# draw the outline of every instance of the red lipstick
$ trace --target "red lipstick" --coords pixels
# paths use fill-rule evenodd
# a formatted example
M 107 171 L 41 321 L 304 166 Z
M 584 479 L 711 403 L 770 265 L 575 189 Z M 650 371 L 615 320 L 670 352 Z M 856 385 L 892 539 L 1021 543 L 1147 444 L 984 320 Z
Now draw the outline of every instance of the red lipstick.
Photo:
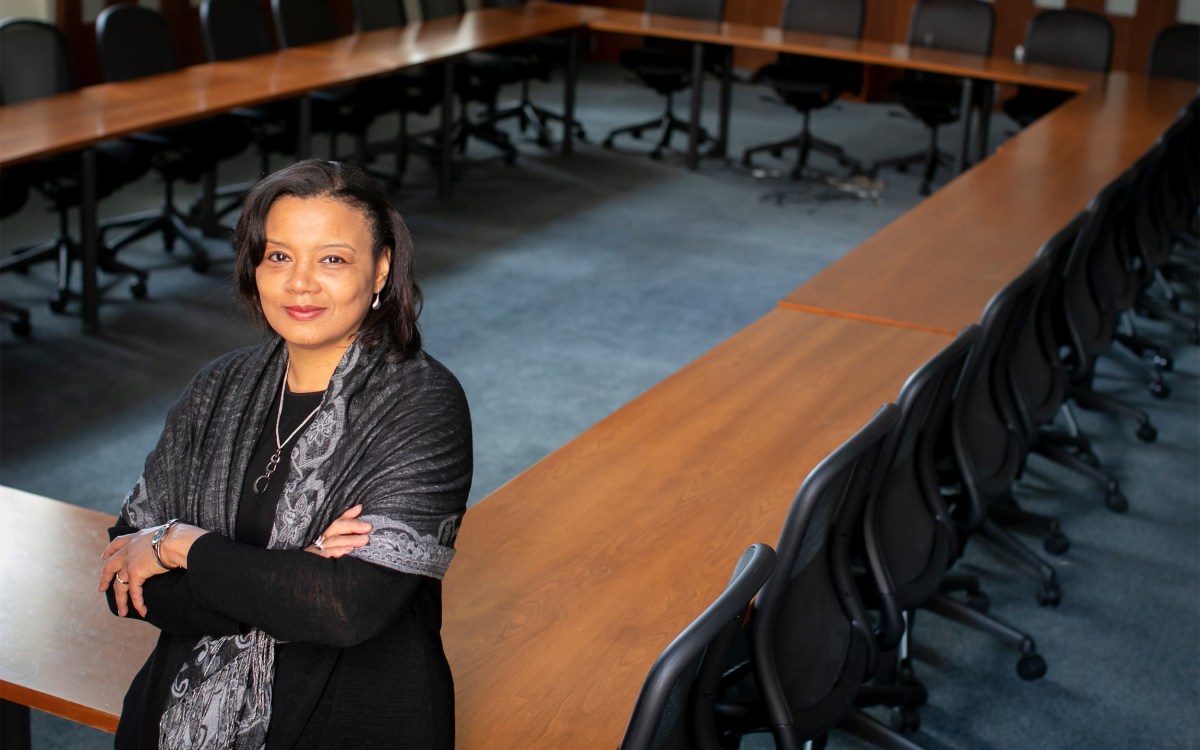
M 299 320 L 311 320 L 317 317 L 324 312 L 325 308 L 321 307 L 307 305 L 289 306 L 284 308 L 292 318 Z

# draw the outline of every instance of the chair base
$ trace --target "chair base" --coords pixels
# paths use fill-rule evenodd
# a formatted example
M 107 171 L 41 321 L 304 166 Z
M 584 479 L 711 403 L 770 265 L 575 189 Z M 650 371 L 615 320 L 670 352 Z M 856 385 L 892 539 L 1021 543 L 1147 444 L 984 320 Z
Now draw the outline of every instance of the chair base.
M 879 161 L 873 164 L 869 171 L 871 177 L 875 177 L 880 169 L 892 168 L 904 173 L 911 164 L 925 163 L 925 168 L 919 190 L 921 195 L 929 195 L 932 190 L 932 184 L 939 166 L 953 168 L 956 162 L 951 154 L 939 148 L 937 144 L 938 126 L 929 126 L 929 143 L 926 149 L 912 153 Z
M 1031 681 L 1044 676 L 1046 669 L 1045 660 L 1038 654 L 1034 639 L 1027 634 L 989 614 L 953 598 L 944 593 L 939 593 L 923 604 L 922 608 L 948 619 L 988 634 L 1020 650 L 1021 656 L 1017 665 L 1017 673 L 1023 680 Z
M 6 302 L 0 302 L 0 319 L 8 323 L 12 332 L 17 336 L 23 338 L 29 338 L 32 331 L 29 312 L 23 308 L 17 306 Z
M 658 160 L 662 158 L 663 151 L 670 147 L 671 139 L 676 132 L 686 133 L 690 132 L 690 123 L 679 118 L 673 114 L 672 95 L 668 94 L 665 111 L 660 117 L 643 122 L 615 129 L 609 132 L 602 143 L 603 148 L 614 149 L 614 141 L 617 136 L 629 134 L 636 138 L 640 139 L 643 132 L 656 129 L 661 131 L 661 135 L 655 146 L 649 154 L 652 159 Z M 715 141 L 704 128 L 699 129 L 701 144 Z

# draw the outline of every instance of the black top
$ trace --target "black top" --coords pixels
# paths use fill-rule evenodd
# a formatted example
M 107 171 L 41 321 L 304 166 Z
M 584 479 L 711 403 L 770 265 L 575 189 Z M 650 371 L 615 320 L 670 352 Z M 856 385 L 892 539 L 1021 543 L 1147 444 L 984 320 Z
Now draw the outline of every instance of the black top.
M 304 551 L 267 549 L 295 438 L 282 448 L 280 463 L 260 495 L 253 488 L 275 450 L 275 409 L 270 410 L 244 479 L 234 541 L 210 532 L 196 541 L 188 554 L 188 569 L 154 576 L 145 585 L 149 621 L 162 630 L 157 648 L 133 681 L 126 696 L 115 742 L 117 748 L 156 748 L 158 741 L 158 719 L 164 710 L 171 682 L 202 635 L 230 635 L 250 629 L 241 623 L 252 622 L 286 643 L 277 644 L 268 748 L 381 747 L 413 749 L 453 747 L 453 684 L 440 639 L 441 607 L 439 580 L 390 570 L 348 556 L 329 561 Z M 285 439 L 321 401 L 322 393 L 296 394 L 287 392 L 280 421 L 280 440 Z M 346 599 L 370 603 L 360 611 L 344 612 Z M 322 594 L 333 588 L 363 595 L 336 598 Z M 135 530 L 118 522 L 109 538 Z M 109 589 L 110 608 L 116 609 Z

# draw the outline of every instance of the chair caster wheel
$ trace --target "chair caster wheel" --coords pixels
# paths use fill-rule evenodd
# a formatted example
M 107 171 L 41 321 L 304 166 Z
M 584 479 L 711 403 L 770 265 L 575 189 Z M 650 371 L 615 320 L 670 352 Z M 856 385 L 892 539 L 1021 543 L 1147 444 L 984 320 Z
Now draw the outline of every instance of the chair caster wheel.
M 1025 681 L 1031 681 L 1036 680 L 1044 676 L 1047 671 L 1047 666 L 1045 660 L 1037 653 L 1024 655 L 1018 662 L 1017 667 L 1017 672 L 1020 678 Z
M 1157 430 L 1150 423 L 1145 423 L 1139 427 L 1136 434 L 1141 441 L 1147 443 L 1153 443 L 1157 437 Z
M 1170 393 L 1170 388 L 1166 383 L 1159 381 L 1152 381 L 1148 387 L 1149 392 L 1154 398 L 1161 399 L 1165 399 L 1169 397 Z
M 1106 507 L 1113 512 L 1118 513 L 1125 513 L 1129 506 L 1127 498 L 1119 491 L 1110 491 L 1105 498 Z
M 892 718 L 890 722 L 892 729 L 903 734 L 907 734 L 915 732 L 920 729 L 920 719 L 919 712 L 915 710 L 906 708 L 900 708 L 892 711 Z
M 1044 550 L 1048 553 L 1056 556 L 1064 554 L 1070 549 L 1070 540 L 1064 535 L 1058 532 L 1056 532 L 1044 540 L 1043 545 Z
M 10 329 L 13 334 L 21 338 L 29 338 L 32 332 L 31 323 L 27 320 L 17 320 L 10 323 Z
M 662 157 L 662 152 L 657 150 L 656 150 L 649 153 L 650 158 L 656 161 L 661 161 Z
M 143 300 L 147 298 L 148 291 L 146 281 L 140 279 L 130 284 L 130 291 L 133 298 L 137 300 Z
M 1158 350 L 1151 358 L 1152 364 L 1157 368 L 1165 372 L 1169 372 L 1173 370 L 1173 359 L 1169 353 L 1165 350 Z
M 1100 461 L 1095 452 L 1089 449 L 1079 452 L 1078 457 L 1085 463 L 1095 468 L 1100 468 Z
M 1052 581 L 1048 582 L 1043 582 L 1037 593 L 1037 601 L 1040 606 L 1058 606 L 1061 602 L 1062 595 L 1060 586 L 1055 582 Z
M 61 294 L 57 294 L 48 301 L 49 309 L 56 314 L 62 314 L 66 311 L 67 300 L 65 295 Z
M 606 138 L 601 144 L 604 149 L 612 150 L 614 146 L 613 142 L 611 138 Z
M 771 149 L 769 152 L 773 157 L 778 158 L 782 158 L 782 149 Z
M 979 591 L 967 594 L 966 604 L 974 610 L 982 614 L 986 614 L 990 607 L 990 600 L 986 593 Z
M 642 130 L 634 130 L 630 131 L 632 136 L 636 139 L 640 140 L 642 137 Z

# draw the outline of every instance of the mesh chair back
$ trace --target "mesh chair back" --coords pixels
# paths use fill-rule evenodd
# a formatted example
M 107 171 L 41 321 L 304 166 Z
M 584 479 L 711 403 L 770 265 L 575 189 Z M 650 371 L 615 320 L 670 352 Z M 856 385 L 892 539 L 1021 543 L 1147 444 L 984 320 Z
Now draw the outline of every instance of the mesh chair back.
M 331 40 L 339 36 L 329 0 L 272 0 L 271 4 L 276 28 L 277 41 L 281 48 L 302 46 Z
M 461 15 L 466 12 L 466 6 L 464 0 L 420 0 L 419 5 L 423 20 L 430 20 L 438 18 Z
M 173 71 L 177 68 L 169 26 L 161 14 L 150 8 L 128 3 L 106 7 L 96 19 L 97 49 L 104 80 L 112 82 L 128 80 Z
M 1107 73 L 1111 64 L 1113 40 L 1113 29 L 1111 24 L 1103 15 L 1079 9 L 1045 10 L 1031 20 L 1027 29 L 1025 44 L 1025 61 L 1035 62 Z
M 993 6 L 981 0 L 919 0 L 914 7 L 910 22 L 909 45 L 914 46 L 983 55 L 991 55 L 995 14 Z
M 1154 37 L 1149 58 L 1147 72 L 1149 76 L 1175 78 L 1200 82 L 1200 24 L 1176 24 L 1163 29 Z
M 407 14 L 402 0 L 354 0 L 355 18 L 355 33 L 401 26 L 407 24 Z
M 1066 397 L 1067 379 L 1063 363 L 1058 354 L 1060 340 L 1063 282 L 1067 262 L 1086 219 L 1086 212 L 1081 212 L 1039 249 L 1038 256 L 1046 258 L 1049 264 L 1048 273 L 1034 310 L 1016 337 L 1008 362 L 1008 371 L 1014 405 L 1020 417 L 1020 425 L 1026 441 L 1032 445 L 1040 428 L 1054 419 Z
M 688 750 L 711 747 L 716 750 L 716 733 L 712 727 L 711 698 L 727 653 L 740 628 L 750 602 L 774 569 L 776 557 L 774 552 L 767 544 L 750 545 L 739 559 L 728 585 L 721 595 L 666 648 L 651 668 L 636 701 L 624 738 L 620 746 L 621 750 Z
M 200 11 L 201 25 L 207 58 L 211 61 L 234 60 L 274 51 L 263 10 L 258 0 L 204 0 Z
M 76 88 L 65 39 L 57 27 L 40 21 L 14 18 L 0 21 L 0 105 L 14 104 L 73 90 Z
M 884 441 L 900 415 L 896 406 L 889 404 L 882 406 L 866 426 L 814 468 L 798 490 L 777 543 L 778 569 L 759 594 L 749 626 L 751 659 L 757 685 L 772 725 L 800 740 L 817 737 L 836 725 L 852 708 L 860 686 L 872 674 L 877 654 L 865 610 L 858 596 L 850 561 L 849 545 L 871 485 Z
M 1050 260 L 1038 255 L 1022 273 L 993 297 L 982 314 L 980 339 L 969 355 L 954 397 L 951 434 L 955 459 L 966 494 L 962 511 L 957 518 L 960 535 L 972 533 L 982 525 L 990 502 L 1005 497 L 1020 472 L 1028 447 L 1023 435 L 1009 427 L 1019 420 L 1011 397 L 1004 367 L 1011 353 L 1013 339 L 1031 311 L 1048 276 Z
M 979 328 L 971 324 L 944 349 L 913 373 L 902 388 L 897 403 L 901 415 L 883 450 L 883 470 L 877 472 L 877 487 L 871 494 L 864 511 L 862 529 L 864 549 L 878 588 L 883 618 L 878 645 L 882 652 L 895 647 L 904 631 L 899 613 L 917 607 L 935 594 L 957 546 L 953 525 L 941 496 L 934 466 L 934 447 L 948 421 L 954 391 L 969 352 L 980 336 Z

